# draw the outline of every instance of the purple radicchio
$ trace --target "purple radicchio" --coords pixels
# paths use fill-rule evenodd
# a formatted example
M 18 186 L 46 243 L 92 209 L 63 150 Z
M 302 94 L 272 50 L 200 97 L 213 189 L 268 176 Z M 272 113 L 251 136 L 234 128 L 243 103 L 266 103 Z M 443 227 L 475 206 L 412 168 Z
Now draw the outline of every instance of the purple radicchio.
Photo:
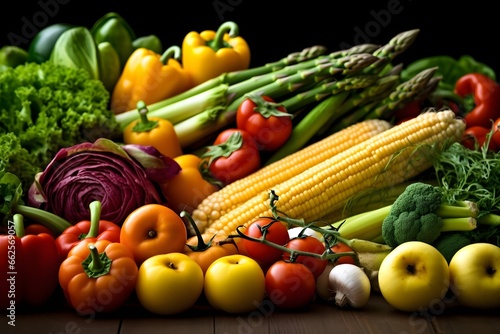
M 162 155 L 158 150 L 151 146 L 131 145 L 120 145 L 106 138 L 101 138 L 92 143 L 88 142 L 61 149 L 55 156 L 42 173 L 37 174 L 34 182 L 29 191 L 28 202 L 30 206 L 41 208 L 60 216 L 74 224 L 83 220 L 88 220 L 90 203 L 97 200 L 101 202 L 102 210 L 101 219 L 111 221 L 121 225 L 127 216 L 135 209 L 146 204 L 165 204 L 166 200 L 161 191 L 161 185 L 180 172 L 180 167 L 175 160 Z

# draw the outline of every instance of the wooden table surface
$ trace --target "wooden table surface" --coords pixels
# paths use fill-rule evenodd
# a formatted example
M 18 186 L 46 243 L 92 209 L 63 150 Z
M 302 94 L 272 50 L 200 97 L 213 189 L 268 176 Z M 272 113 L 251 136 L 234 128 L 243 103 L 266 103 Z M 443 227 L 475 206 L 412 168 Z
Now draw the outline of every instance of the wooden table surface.
M 275 309 L 264 302 L 262 308 L 247 314 L 233 315 L 214 310 L 203 300 L 187 312 L 173 316 L 157 315 L 150 313 L 140 306 L 135 298 L 118 310 L 109 314 L 99 314 L 95 316 L 80 316 L 64 302 L 63 297 L 56 294 L 52 301 L 41 309 L 35 310 L 17 310 L 15 316 L 15 326 L 9 325 L 8 313 L 3 315 L 0 327 L 1 334 L 63 334 L 89 334 L 114 333 L 127 334 L 136 333 L 151 334 L 160 333 L 233 334 L 269 333 L 306 334 L 335 333 L 379 333 L 383 334 L 398 333 L 460 333 L 475 334 L 500 333 L 500 310 L 475 310 L 467 309 L 450 300 L 437 303 L 425 312 L 406 313 L 395 310 L 377 293 L 373 293 L 367 305 L 361 309 L 339 309 L 334 305 L 319 301 L 313 303 L 304 309 L 289 311 Z

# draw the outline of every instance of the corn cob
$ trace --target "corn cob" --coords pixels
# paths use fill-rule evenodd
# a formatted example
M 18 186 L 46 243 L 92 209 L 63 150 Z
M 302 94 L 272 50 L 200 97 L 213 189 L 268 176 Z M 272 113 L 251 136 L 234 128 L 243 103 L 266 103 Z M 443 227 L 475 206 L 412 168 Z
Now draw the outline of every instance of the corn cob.
M 390 122 L 375 119 L 355 124 L 310 145 L 269 165 L 262 168 L 250 176 L 236 181 L 213 193 L 203 200 L 193 212 L 192 216 L 199 229 L 202 231 L 220 217 L 260 192 L 268 190 L 278 184 L 333 156 L 390 128 Z
M 431 150 L 459 140 L 465 128 L 465 123 L 456 117 L 452 110 L 432 111 L 428 110 L 415 118 L 393 127 L 332 157 L 273 187 L 274 192 L 280 197 L 277 202 L 278 210 L 291 217 L 300 218 L 309 223 L 316 222 L 324 216 L 343 209 L 344 204 L 359 192 L 387 187 L 401 183 L 419 174 L 432 166 Z M 220 218 L 207 227 L 205 232 L 212 233 L 223 231 L 229 234 L 234 234 L 238 226 L 245 226 L 259 217 L 272 215 L 270 208 L 268 191 L 262 191 L 226 214 L 220 214 Z M 279 163 L 272 165 L 276 173 L 286 174 L 287 167 Z M 247 191 L 256 194 L 251 185 L 253 181 L 251 177 L 247 179 L 249 185 Z M 217 212 L 210 212 L 213 217 L 217 216 Z M 225 200 L 230 201 L 230 194 Z

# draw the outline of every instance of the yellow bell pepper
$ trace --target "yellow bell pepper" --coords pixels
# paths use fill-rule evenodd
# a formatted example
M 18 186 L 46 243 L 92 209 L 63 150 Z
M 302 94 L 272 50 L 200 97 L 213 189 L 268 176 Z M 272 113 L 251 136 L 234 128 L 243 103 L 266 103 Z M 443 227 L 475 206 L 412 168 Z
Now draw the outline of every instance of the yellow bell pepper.
M 151 50 L 144 48 L 138 48 L 130 55 L 120 76 L 114 87 L 111 97 L 111 108 L 115 114 L 134 109 L 138 101 L 142 100 L 148 105 L 160 101 L 178 94 L 192 87 L 192 82 L 188 73 L 182 66 L 179 61 L 181 58 L 181 49 L 177 46 L 172 46 L 161 55 Z
M 200 84 L 223 73 L 241 70 L 248 69 L 250 65 L 250 50 L 248 44 L 243 38 L 239 36 L 239 29 L 236 23 L 230 21 L 222 24 L 217 31 L 208 30 L 198 33 L 193 31 L 188 33 L 185 37 L 182 44 L 182 63 L 185 70 L 189 72 L 195 86 Z
M 172 158 L 174 158 L 183 154 L 174 126 L 170 121 L 157 117 L 148 118 L 147 115 L 148 110 L 145 103 L 142 100 L 137 103 L 137 108 L 140 115 L 139 119 L 129 124 L 123 131 L 123 142 L 126 144 L 135 144 L 155 147 L 162 155 Z

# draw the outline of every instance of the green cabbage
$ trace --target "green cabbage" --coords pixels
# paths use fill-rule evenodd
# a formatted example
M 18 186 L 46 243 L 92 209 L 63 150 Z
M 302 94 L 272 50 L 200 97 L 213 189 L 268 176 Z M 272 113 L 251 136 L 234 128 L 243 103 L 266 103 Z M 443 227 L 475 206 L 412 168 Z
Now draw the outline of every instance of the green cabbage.
M 13 173 L 19 177 L 25 191 L 30 186 L 36 173 L 42 171 L 60 149 L 84 142 L 92 142 L 101 137 L 112 139 L 120 138 L 119 127 L 112 112 L 108 107 L 110 98 L 109 93 L 100 81 L 91 79 L 85 70 L 70 68 L 48 62 L 40 64 L 28 63 L 12 68 L 3 68 L 0 72 L 0 170 Z

